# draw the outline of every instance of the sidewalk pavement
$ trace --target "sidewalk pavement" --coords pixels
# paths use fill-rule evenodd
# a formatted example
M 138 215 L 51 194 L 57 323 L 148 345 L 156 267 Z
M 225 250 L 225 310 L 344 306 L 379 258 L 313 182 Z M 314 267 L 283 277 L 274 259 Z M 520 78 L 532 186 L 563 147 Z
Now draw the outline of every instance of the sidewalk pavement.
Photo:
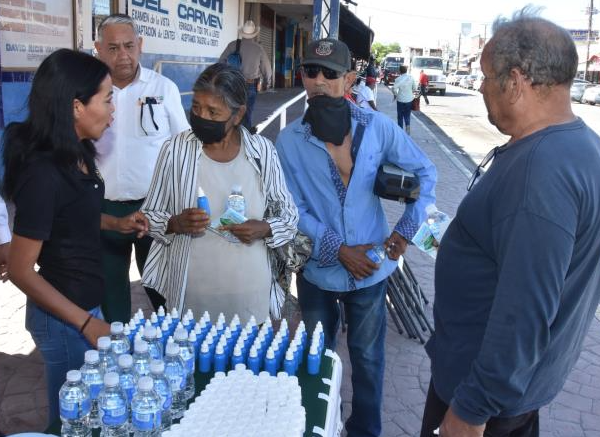
M 42 431 L 45 426 L 46 402 L 42 360 L 24 327 L 25 315 L 23 295 L 13 285 L 1 284 L 0 289 L 2 304 L 0 311 L 0 432 L 6 434 L 27 431 Z M 418 436 L 426 392 L 430 379 L 429 360 L 421 344 L 398 334 L 389 316 L 386 343 L 386 371 L 384 379 L 383 430 L 382 437 Z M 585 349 L 561 392 L 554 402 L 540 411 L 542 437 L 591 437 L 600 435 L 600 322 L 595 319 L 584 343 Z M 453 152 L 449 150 L 413 115 L 411 136 L 436 165 L 438 170 L 437 203 L 439 208 L 453 216 L 465 192 L 469 170 L 451 158 Z M 433 285 L 434 263 L 432 259 L 413 248 L 409 248 L 406 258 L 428 298 L 432 302 L 434 291 Z M 301 89 L 259 94 L 254 120 L 262 120 Z M 343 416 L 347 418 L 351 410 L 351 370 L 346 347 L 345 334 L 341 334 L 338 351 L 344 362 L 344 374 L 342 386 Z M 133 308 L 148 311 L 150 306 L 132 267 Z M 380 87 L 378 105 L 379 110 L 395 119 L 395 106 L 387 89 Z M 391 226 L 396 222 L 402 211 L 402 205 L 385 200 L 384 205 Z M 293 120 L 302 113 L 302 99 L 288 111 L 288 121 Z M 276 128 L 272 126 L 263 133 L 272 139 L 276 133 Z M 431 304 L 425 310 L 431 320 Z

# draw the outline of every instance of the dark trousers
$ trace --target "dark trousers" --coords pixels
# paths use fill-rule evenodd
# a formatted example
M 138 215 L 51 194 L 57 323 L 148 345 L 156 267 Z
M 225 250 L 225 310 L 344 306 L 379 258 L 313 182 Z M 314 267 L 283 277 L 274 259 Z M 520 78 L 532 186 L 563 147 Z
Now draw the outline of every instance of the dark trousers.
M 252 84 L 248 83 L 246 84 L 247 90 L 247 97 L 246 112 L 242 123 L 249 131 L 252 126 L 252 116 L 253 108 L 255 104 L 257 95 L 257 85 L 258 81 L 253 82 Z
M 105 282 L 105 294 L 102 306 L 104 317 L 109 323 L 115 321 L 128 322 L 131 317 L 131 294 L 129 274 L 132 250 L 135 246 L 136 263 L 141 276 L 152 240 L 149 236 L 138 239 L 135 233 L 129 234 L 123 234 L 112 231 L 102 231 L 102 253 Z M 122 217 L 139 210 L 143 201 L 119 202 L 104 200 L 103 205 L 103 212 L 112 216 Z M 146 292 L 155 310 L 161 305 L 165 305 L 165 299 L 153 289 L 146 288 Z
M 321 321 L 323 325 L 325 347 L 335 351 L 337 333 L 340 326 L 340 307 L 338 301 L 343 302 L 348 326 L 347 340 L 352 370 L 352 412 L 346 423 L 347 437 L 377 437 L 381 435 L 381 418 L 382 389 L 385 363 L 384 347 L 386 327 L 386 310 L 385 301 L 387 280 L 362 289 L 344 292 L 336 292 L 323 290 L 298 275 L 297 280 L 298 298 L 307 332 L 312 332 L 317 322 Z
M 397 113 L 398 125 L 402 128 L 410 126 L 410 121 L 412 106 L 412 102 L 403 102 L 397 101 Z
M 419 87 L 420 91 L 420 95 L 422 95 L 423 96 L 426 103 L 427 104 L 429 104 L 429 101 L 427 95 L 427 86 L 423 84 L 420 84 Z
M 536 410 L 514 417 L 493 417 L 487 422 L 483 437 L 539 437 L 539 421 L 538 410 Z M 420 437 L 435 437 L 433 431 L 437 429 L 441 424 L 448 407 L 448 406 L 436 393 L 432 382 L 430 382 L 424 412 Z

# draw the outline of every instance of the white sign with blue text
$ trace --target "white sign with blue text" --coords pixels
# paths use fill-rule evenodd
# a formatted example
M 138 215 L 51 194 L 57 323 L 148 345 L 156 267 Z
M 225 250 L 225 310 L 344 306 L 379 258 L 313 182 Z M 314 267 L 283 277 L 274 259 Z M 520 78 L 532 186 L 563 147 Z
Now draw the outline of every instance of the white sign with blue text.
M 143 51 L 147 53 L 208 58 L 218 58 L 229 42 L 237 38 L 238 0 L 127 0 L 129 13 L 136 23 L 138 31 L 143 40 Z

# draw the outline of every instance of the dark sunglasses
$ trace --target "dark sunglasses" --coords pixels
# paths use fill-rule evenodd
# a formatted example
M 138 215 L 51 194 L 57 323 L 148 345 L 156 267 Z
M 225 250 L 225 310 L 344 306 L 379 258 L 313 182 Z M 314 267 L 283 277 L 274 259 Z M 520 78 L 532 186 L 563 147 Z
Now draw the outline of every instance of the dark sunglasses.
M 344 75 L 344 72 L 339 72 L 329 68 L 318 65 L 305 65 L 301 67 L 303 71 L 306 76 L 311 79 L 315 79 L 318 76 L 319 72 L 322 72 L 324 77 L 329 80 L 333 80 L 338 79 Z
M 487 154 L 476 168 L 471 177 L 468 183 L 467 192 L 471 190 L 479 176 L 481 175 L 482 171 L 496 155 L 502 148 L 504 146 L 496 146 Z

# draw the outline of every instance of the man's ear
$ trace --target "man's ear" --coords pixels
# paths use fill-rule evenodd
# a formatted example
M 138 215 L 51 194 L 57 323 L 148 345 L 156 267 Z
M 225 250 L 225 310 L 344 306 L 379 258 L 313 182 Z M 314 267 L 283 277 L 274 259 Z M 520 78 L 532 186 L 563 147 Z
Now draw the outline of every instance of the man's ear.
M 349 91 L 353 86 L 356 80 L 357 75 L 356 71 L 352 70 L 345 75 L 344 80 L 345 81 L 344 85 L 344 89 L 345 91 Z
M 522 97 L 525 91 L 526 87 L 531 87 L 531 82 L 529 78 L 523 74 L 521 70 L 517 68 L 512 68 L 510 72 L 510 76 L 508 80 L 505 85 L 506 87 L 506 91 L 509 92 L 510 100 L 509 98 L 510 103 L 516 103 L 518 99 Z

